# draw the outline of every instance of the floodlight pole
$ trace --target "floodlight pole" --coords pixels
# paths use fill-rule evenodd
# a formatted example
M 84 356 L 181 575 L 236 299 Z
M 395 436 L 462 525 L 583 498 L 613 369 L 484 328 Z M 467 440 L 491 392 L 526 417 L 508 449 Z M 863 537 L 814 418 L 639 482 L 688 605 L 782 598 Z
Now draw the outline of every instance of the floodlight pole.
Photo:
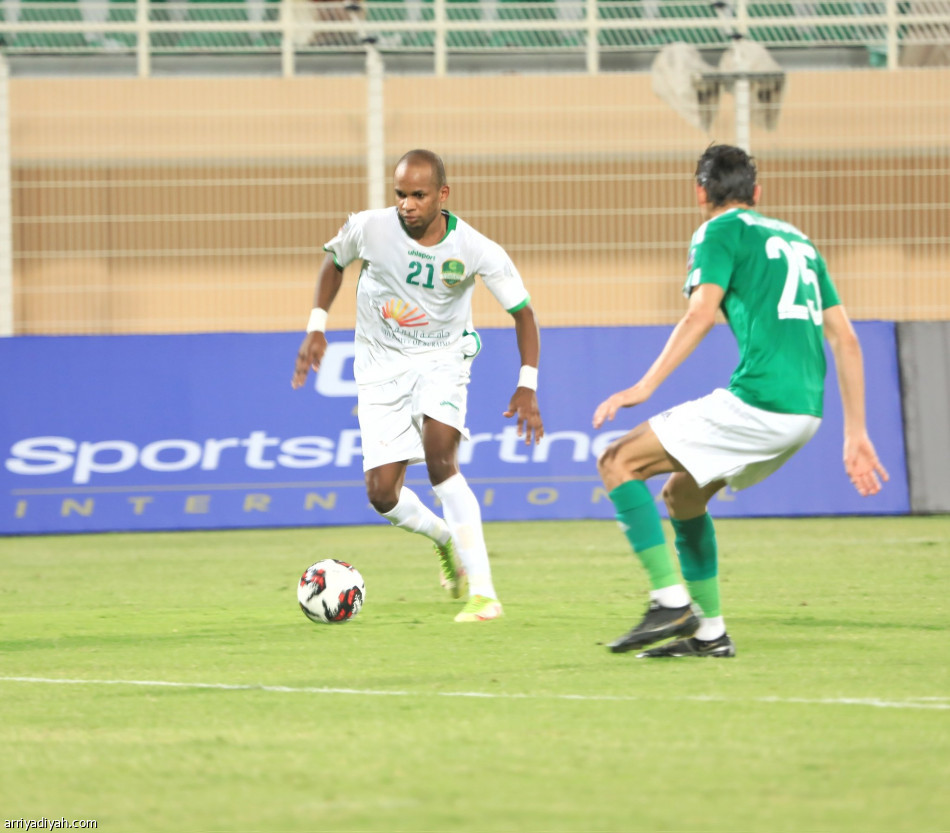
M 6 57 L 0 54 L 0 337 L 14 335 L 12 203 L 12 162 L 9 95 L 9 69 Z
M 734 117 L 736 145 L 751 154 L 751 85 L 752 81 L 780 80 L 785 76 L 783 71 L 711 71 L 697 74 L 693 80 L 695 85 L 701 82 L 715 82 L 722 86 L 732 85 L 735 102 L 735 113 Z
M 384 105 L 383 79 L 384 73 L 384 65 L 382 57 L 376 45 L 378 38 L 374 32 L 368 32 L 364 29 L 359 15 L 363 10 L 363 4 L 355 0 L 351 0 L 345 7 L 350 19 L 357 24 L 357 34 L 366 54 L 366 80 L 367 86 L 366 119 L 366 147 L 367 207 L 372 209 L 386 207 L 385 188 Z
M 750 82 L 747 77 L 740 77 L 735 80 L 733 91 L 735 106 L 734 120 L 735 124 L 735 137 L 736 145 L 747 153 L 751 155 L 751 121 Z

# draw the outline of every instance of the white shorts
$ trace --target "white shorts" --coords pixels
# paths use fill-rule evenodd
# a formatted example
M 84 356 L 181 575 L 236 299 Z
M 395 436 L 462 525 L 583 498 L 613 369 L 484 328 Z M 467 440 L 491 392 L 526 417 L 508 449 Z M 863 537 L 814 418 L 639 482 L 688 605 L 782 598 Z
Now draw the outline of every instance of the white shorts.
M 750 406 L 725 389 L 717 389 L 705 397 L 687 402 L 650 418 L 649 424 L 668 454 L 680 462 L 701 487 L 721 478 L 736 491 L 756 484 L 778 469 L 815 434 L 822 420 L 817 416 L 776 413 Z
M 358 386 L 358 416 L 361 433 L 364 472 L 388 463 L 407 461 L 411 464 L 425 461 L 422 434 L 423 416 L 428 417 L 457 429 L 465 440 L 470 438 L 465 424 L 467 407 L 467 387 L 470 377 L 471 360 L 460 359 L 456 362 L 429 363 L 408 371 L 389 381 Z

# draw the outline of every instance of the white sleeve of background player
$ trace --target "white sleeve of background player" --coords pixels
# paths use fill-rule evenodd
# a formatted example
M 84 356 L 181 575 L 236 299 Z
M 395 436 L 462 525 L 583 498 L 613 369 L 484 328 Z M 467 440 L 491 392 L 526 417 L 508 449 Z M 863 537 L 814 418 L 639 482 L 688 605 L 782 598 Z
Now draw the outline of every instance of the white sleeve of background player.
M 486 245 L 476 271 L 501 306 L 508 311 L 513 311 L 523 306 L 530 299 L 519 272 L 511 259 L 501 246 L 491 241 L 486 241 Z
M 362 246 L 365 212 L 356 214 L 350 214 L 347 220 L 334 237 L 323 245 L 324 250 L 332 255 L 336 263 L 340 268 L 344 268 L 360 256 L 360 251 Z

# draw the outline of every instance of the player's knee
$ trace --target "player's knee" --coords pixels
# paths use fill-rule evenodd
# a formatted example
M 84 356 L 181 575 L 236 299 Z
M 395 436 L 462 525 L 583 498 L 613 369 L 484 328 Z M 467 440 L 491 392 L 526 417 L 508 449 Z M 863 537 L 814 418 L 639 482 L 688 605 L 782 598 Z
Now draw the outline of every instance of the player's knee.
M 454 453 L 451 455 L 440 455 L 430 456 L 426 458 L 426 462 L 430 483 L 436 485 L 442 483 L 459 472 Z
M 691 517 L 702 508 L 703 504 L 702 496 L 691 477 L 680 472 L 671 476 L 663 486 L 660 495 L 671 517 Z
M 393 488 L 386 487 L 382 487 L 377 484 L 367 484 L 367 496 L 370 503 L 376 512 L 383 514 L 394 509 L 398 502 L 398 495 Z
M 616 455 L 616 451 L 614 447 L 609 447 L 597 458 L 597 468 L 601 478 L 605 482 L 611 481 L 615 480 L 623 474 L 622 467 L 618 463 Z
M 681 496 L 676 487 L 675 482 L 671 477 L 663 486 L 660 493 L 663 501 L 670 515 L 676 516 L 676 510 L 680 503 Z

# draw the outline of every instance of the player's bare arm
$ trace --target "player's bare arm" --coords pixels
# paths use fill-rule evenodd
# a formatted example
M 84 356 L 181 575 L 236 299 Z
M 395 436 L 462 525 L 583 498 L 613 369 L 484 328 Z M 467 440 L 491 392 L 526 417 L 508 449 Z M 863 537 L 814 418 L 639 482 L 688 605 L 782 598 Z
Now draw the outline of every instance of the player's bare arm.
M 327 347 L 325 332 L 315 331 L 306 334 L 298 350 L 292 384 L 293 389 L 301 388 L 305 382 L 310 369 L 318 371 Z M 325 258 L 319 273 L 314 294 L 314 308 L 328 311 L 342 284 L 343 271 L 336 263 L 332 255 L 328 254 Z
M 538 405 L 536 392 L 533 388 L 518 386 L 512 396 L 508 408 L 503 414 L 507 418 L 517 415 L 517 433 L 519 437 L 523 436 L 526 444 L 537 443 L 543 436 L 543 424 Z M 537 368 L 539 363 L 540 345 L 540 331 L 537 318 L 531 305 L 527 304 L 513 314 L 517 340 L 522 366 Z
M 620 409 L 645 403 L 663 382 L 695 349 L 715 324 L 716 314 L 724 294 L 722 288 L 714 284 L 702 284 L 691 293 L 687 311 L 674 329 L 660 354 L 642 378 L 631 387 L 613 394 L 601 403 L 594 412 L 593 427 L 598 429 L 607 421 L 612 421 Z
M 863 497 L 878 493 L 889 475 L 879 460 L 866 428 L 865 389 L 862 351 L 856 334 L 843 306 L 837 305 L 825 310 L 823 316 L 824 332 L 834 356 L 844 419 L 844 442 L 843 459 L 846 472 L 855 488 Z

